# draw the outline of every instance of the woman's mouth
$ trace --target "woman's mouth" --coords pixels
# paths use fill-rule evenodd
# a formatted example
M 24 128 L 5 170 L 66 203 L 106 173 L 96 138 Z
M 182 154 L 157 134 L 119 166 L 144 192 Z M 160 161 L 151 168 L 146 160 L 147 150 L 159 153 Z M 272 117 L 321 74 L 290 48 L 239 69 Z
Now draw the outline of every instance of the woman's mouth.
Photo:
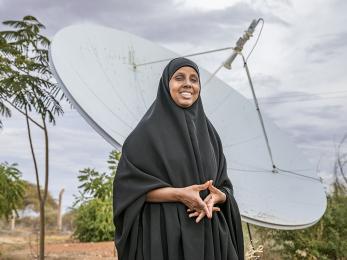
M 188 92 L 181 92 L 180 94 L 185 98 L 191 98 L 192 97 L 192 93 Z

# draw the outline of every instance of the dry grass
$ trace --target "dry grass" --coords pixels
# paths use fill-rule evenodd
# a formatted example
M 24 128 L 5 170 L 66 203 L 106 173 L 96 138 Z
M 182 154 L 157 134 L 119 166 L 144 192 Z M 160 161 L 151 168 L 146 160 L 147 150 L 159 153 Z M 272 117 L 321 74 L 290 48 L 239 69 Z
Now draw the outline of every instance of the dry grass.
M 46 245 L 45 249 L 46 259 L 62 259 L 77 260 L 84 259 L 88 260 L 97 259 L 116 259 L 113 241 L 96 243 L 80 243 L 72 239 L 70 234 L 48 233 L 46 237 Z M 21 260 L 36 259 L 38 247 L 37 233 L 26 230 L 19 230 L 14 232 L 4 231 L 0 231 L 0 259 L 9 260 Z

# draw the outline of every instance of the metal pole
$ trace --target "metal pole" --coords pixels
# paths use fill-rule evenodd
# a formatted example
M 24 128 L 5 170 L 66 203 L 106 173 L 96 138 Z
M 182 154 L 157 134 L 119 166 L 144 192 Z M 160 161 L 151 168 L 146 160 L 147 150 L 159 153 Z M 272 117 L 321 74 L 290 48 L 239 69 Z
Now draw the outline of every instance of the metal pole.
M 233 49 L 233 47 L 226 47 L 224 48 L 216 49 L 200 52 L 189 54 L 182 56 L 176 56 L 174 57 L 157 60 L 152 61 L 144 63 L 138 64 L 133 64 L 135 70 L 138 67 L 142 66 L 149 65 L 162 62 L 169 61 L 175 58 L 182 57 L 189 57 L 201 55 L 217 52 Z
M 248 67 L 247 62 L 243 54 L 240 52 L 239 54 L 241 55 L 244 63 L 244 67 L 247 75 L 248 80 L 252 93 L 253 98 L 256 108 L 259 119 L 261 124 L 262 130 L 266 143 L 267 148 L 272 165 L 272 172 L 274 173 L 278 173 L 274 162 L 272 153 L 268 138 L 264 123 L 262 115 L 260 111 L 259 105 L 257 99 L 254 89 L 250 74 Z
M 253 243 L 253 239 L 251 234 L 250 227 L 249 223 L 245 223 L 247 224 L 247 228 L 250 241 L 253 251 L 255 250 L 254 244 Z

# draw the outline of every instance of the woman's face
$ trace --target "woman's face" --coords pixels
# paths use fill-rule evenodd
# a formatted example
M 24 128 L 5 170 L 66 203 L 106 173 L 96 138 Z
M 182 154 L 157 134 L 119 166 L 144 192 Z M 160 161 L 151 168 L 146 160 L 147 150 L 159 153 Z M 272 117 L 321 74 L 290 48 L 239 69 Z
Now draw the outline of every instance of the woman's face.
M 169 82 L 170 95 L 177 105 L 184 108 L 190 107 L 197 99 L 199 95 L 200 90 L 199 77 L 196 71 L 192 67 L 186 66 L 181 68 L 177 70 L 171 78 Z

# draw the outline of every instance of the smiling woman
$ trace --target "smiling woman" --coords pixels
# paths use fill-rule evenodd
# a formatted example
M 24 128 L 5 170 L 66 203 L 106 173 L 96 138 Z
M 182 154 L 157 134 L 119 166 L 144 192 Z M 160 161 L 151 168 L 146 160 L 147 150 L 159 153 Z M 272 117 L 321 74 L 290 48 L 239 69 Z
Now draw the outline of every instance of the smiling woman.
M 139 123 L 125 140 L 114 183 L 114 221 L 116 228 L 115 240 L 119 259 L 154 260 L 243 260 L 243 237 L 239 209 L 233 194 L 233 187 L 227 173 L 227 167 L 221 141 L 217 132 L 205 114 L 200 94 L 200 82 L 199 69 L 195 63 L 185 58 L 178 58 L 171 61 L 165 68 L 161 77 L 156 98 Z
M 169 82 L 170 95 L 177 105 L 184 107 L 190 107 L 197 99 L 200 93 L 200 84 L 199 77 L 196 71 L 191 67 L 187 66 L 178 69 L 171 78 Z

